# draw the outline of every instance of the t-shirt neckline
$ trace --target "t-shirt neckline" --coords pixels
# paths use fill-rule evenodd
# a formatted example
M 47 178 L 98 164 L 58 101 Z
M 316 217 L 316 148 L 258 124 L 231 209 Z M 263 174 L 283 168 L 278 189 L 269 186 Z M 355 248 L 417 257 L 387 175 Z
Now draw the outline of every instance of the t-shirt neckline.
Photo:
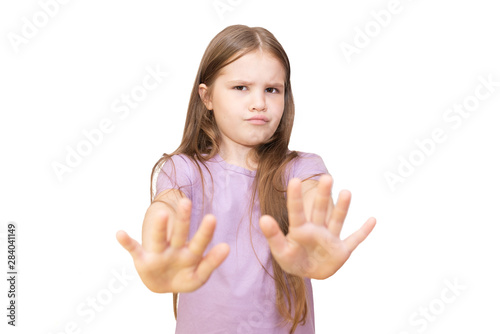
M 219 154 L 220 153 L 216 153 L 214 157 L 214 160 L 218 162 L 223 168 L 227 170 L 231 170 L 239 173 L 253 177 L 255 177 L 256 173 L 255 169 L 254 171 L 253 171 L 240 166 L 235 165 L 227 163 Z

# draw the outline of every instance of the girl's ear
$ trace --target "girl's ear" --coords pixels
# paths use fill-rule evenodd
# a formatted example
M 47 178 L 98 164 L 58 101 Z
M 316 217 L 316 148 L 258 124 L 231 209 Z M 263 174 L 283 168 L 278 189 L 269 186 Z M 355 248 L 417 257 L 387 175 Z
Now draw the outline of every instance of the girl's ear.
M 208 110 L 212 110 L 212 103 L 210 95 L 209 97 L 208 87 L 203 83 L 202 82 L 199 86 L 199 95 L 201 99 L 205 105 Z

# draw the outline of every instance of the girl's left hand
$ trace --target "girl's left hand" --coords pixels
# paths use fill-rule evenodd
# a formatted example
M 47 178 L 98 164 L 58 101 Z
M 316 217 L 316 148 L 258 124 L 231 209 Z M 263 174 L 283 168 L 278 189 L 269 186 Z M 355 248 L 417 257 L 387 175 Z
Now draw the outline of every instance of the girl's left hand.
M 313 203 L 310 222 L 306 219 L 300 179 L 295 178 L 289 181 L 287 192 L 287 204 L 289 224 L 289 231 L 285 237 L 274 218 L 266 214 L 260 218 L 260 226 L 270 246 L 271 251 L 275 259 L 284 271 L 298 276 L 319 279 L 324 279 L 331 276 L 342 267 L 356 247 L 370 234 L 376 223 L 376 219 L 372 217 L 368 219 L 360 229 L 343 240 L 340 239 L 340 234 L 349 206 L 351 198 L 350 192 L 346 190 L 341 191 L 336 205 L 331 204 L 331 191 L 333 180 L 331 175 L 321 175 Z

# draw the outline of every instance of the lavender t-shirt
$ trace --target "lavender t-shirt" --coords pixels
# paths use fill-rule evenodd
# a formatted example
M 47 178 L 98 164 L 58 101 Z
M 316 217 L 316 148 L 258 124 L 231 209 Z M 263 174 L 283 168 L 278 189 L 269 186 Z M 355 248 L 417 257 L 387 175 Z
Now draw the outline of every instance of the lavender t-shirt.
M 210 212 L 216 216 L 217 223 L 212 242 L 208 246 L 207 251 L 220 242 L 229 243 L 230 252 L 227 258 L 212 274 L 208 281 L 195 292 L 179 294 L 179 301 L 176 334 L 245 334 L 254 333 L 289 334 L 290 325 L 279 327 L 282 318 L 275 305 L 275 282 L 262 267 L 261 263 L 271 275 L 273 274 L 270 250 L 268 244 L 259 227 L 260 209 L 257 195 L 250 226 L 249 209 L 255 172 L 236 165 L 228 164 L 218 154 L 206 163 L 213 178 L 213 184 L 207 170 L 200 164 L 205 182 L 205 203 L 203 203 L 201 180 L 197 166 L 186 155 L 175 155 L 163 165 L 156 182 L 156 195 L 164 190 L 174 188 L 179 189 L 193 202 L 189 238 L 193 237 L 199 226 L 204 215 Z M 298 152 L 299 156 L 287 166 L 287 181 L 294 177 L 305 179 L 315 174 L 328 173 L 323 161 L 320 156 L 310 153 Z M 311 280 L 306 278 L 305 282 L 307 291 L 308 313 L 306 323 L 297 327 L 295 334 L 314 334 L 314 313 Z M 172 160 L 175 166 L 175 173 L 173 173 Z M 318 180 L 319 176 L 311 178 Z

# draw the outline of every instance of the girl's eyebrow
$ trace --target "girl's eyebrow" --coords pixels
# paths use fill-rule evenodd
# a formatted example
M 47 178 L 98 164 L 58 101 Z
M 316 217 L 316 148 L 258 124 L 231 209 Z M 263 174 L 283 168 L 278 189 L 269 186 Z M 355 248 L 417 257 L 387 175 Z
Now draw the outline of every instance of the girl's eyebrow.
M 254 84 L 254 82 L 247 81 L 243 80 L 232 80 L 227 82 L 230 84 L 232 84 L 241 85 L 250 86 Z M 279 88 L 283 88 L 285 84 L 276 82 L 277 83 L 268 83 L 267 86 Z

